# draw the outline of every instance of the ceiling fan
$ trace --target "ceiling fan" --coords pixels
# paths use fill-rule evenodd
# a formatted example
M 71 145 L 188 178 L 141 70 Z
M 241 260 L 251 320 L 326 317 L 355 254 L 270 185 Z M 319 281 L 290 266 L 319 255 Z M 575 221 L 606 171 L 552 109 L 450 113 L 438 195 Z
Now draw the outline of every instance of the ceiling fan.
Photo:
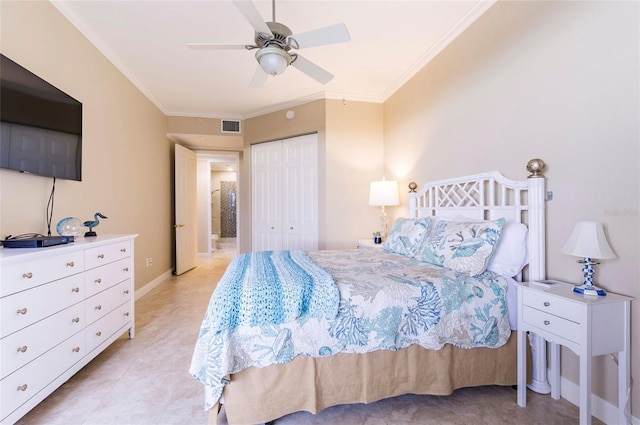
M 251 87 L 261 87 L 265 82 L 268 75 L 276 76 L 283 73 L 289 65 L 291 65 L 322 84 L 326 84 L 332 79 L 333 75 L 309 60 L 291 50 L 351 41 L 350 35 L 345 24 L 338 24 L 294 35 L 288 27 L 276 21 L 275 14 L 275 0 L 272 0 L 272 12 L 273 18 L 271 22 L 265 22 L 251 0 L 233 0 L 233 3 L 255 30 L 254 45 L 233 45 L 213 43 L 187 43 L 188 48 L 199 50 L 219 50 L 242 49 L 252 50 L 257 49 L 255 56 L 259 64 L 250 84 Z

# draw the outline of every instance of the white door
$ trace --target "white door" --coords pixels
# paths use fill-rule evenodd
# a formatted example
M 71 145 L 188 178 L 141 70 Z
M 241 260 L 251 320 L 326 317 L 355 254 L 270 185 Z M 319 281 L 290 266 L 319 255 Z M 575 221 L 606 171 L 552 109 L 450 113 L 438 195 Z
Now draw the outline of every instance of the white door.
M 252 251 L 269 250 L 294 249 L 316 250 L 318 246 L 318 217 L 317 134 L 311 134 L 252 146 Z
M 282 196 L 281 192 L 282 182 L 282 146 L 280 142 L 271 142 L 252 146 L 252 251 L 273 250 L 282 250 Z
M 288 139 L 282 141 L 283 185 L 282 193 L 283 211 L 283 249 L 318 250 L 318 190 L 317 161 L 317 134 L 311 134 Z
M 176 259 L 175 275 L 179 275 L 196 267 L 197 252 L 197 160 L 195 152 L 176 144 L 175 149 L 175 222 L 174 226 L 176 243 L 175 247 Z

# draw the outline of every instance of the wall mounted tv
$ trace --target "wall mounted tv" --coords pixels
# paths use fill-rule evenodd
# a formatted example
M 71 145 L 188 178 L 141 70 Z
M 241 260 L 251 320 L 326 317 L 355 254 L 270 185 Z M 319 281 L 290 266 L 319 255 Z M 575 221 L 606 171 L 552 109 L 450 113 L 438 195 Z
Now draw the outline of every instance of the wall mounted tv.
M 82 165 L 82 103 L 73 98 L 6 57 L 0 53 L 0 168 L 44 176 L 80 181 Z

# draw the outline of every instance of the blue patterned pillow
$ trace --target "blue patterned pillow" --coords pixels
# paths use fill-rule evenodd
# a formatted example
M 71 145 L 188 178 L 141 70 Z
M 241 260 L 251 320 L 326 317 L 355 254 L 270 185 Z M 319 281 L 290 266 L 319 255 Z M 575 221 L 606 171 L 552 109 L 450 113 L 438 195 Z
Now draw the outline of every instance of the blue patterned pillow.
M 433 230 L 424 240 L 415 257 L 418 260 L 474 276 L 484 272 L 499 240 L 505 220 L 502 218 L 494 221 L 468 222 L 438 221 Z
M 383 245 L 383 249 L 388 252 L 396 253 L 409 256 L 414 256 L 430 226 L 431 222 L 429 218 L 410 219 L 404 218 L 398 218 L 395 222 L 390 232 Z

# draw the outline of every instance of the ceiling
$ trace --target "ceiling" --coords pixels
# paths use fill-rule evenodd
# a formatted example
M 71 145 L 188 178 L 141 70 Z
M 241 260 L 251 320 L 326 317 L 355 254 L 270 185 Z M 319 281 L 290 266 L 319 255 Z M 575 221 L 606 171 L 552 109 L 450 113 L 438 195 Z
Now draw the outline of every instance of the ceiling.
M 239 44 L 253 44 L 254 30 L 230 0 L 190 1 L 145 0 L 141 1 L 118 1 L 52 0 L 53 5 L 76 27 L 166 115 L 213 118 L 244 119 L 322 98 L 374 102 L 382 102 L 386 99 L 492 5 L 495 0 L 332 1 L 276 0 L 276 20 L 288 26 L 294 34 L 345 22 L 351 36 L 350 42 L 298 50 L 301 55 L 335 75 L 329 83 L 322 85 L 291 66 L 281 75 L 269 78 L 262 88 L 250 88 L 249 84 L 258 65 L 251 50 L 226 50 L 206 51 L 189 49 L 185 44 L 195 42 Z M 254 4 L 265 21 L 272 21 L 272 1 L 255 0 Z

